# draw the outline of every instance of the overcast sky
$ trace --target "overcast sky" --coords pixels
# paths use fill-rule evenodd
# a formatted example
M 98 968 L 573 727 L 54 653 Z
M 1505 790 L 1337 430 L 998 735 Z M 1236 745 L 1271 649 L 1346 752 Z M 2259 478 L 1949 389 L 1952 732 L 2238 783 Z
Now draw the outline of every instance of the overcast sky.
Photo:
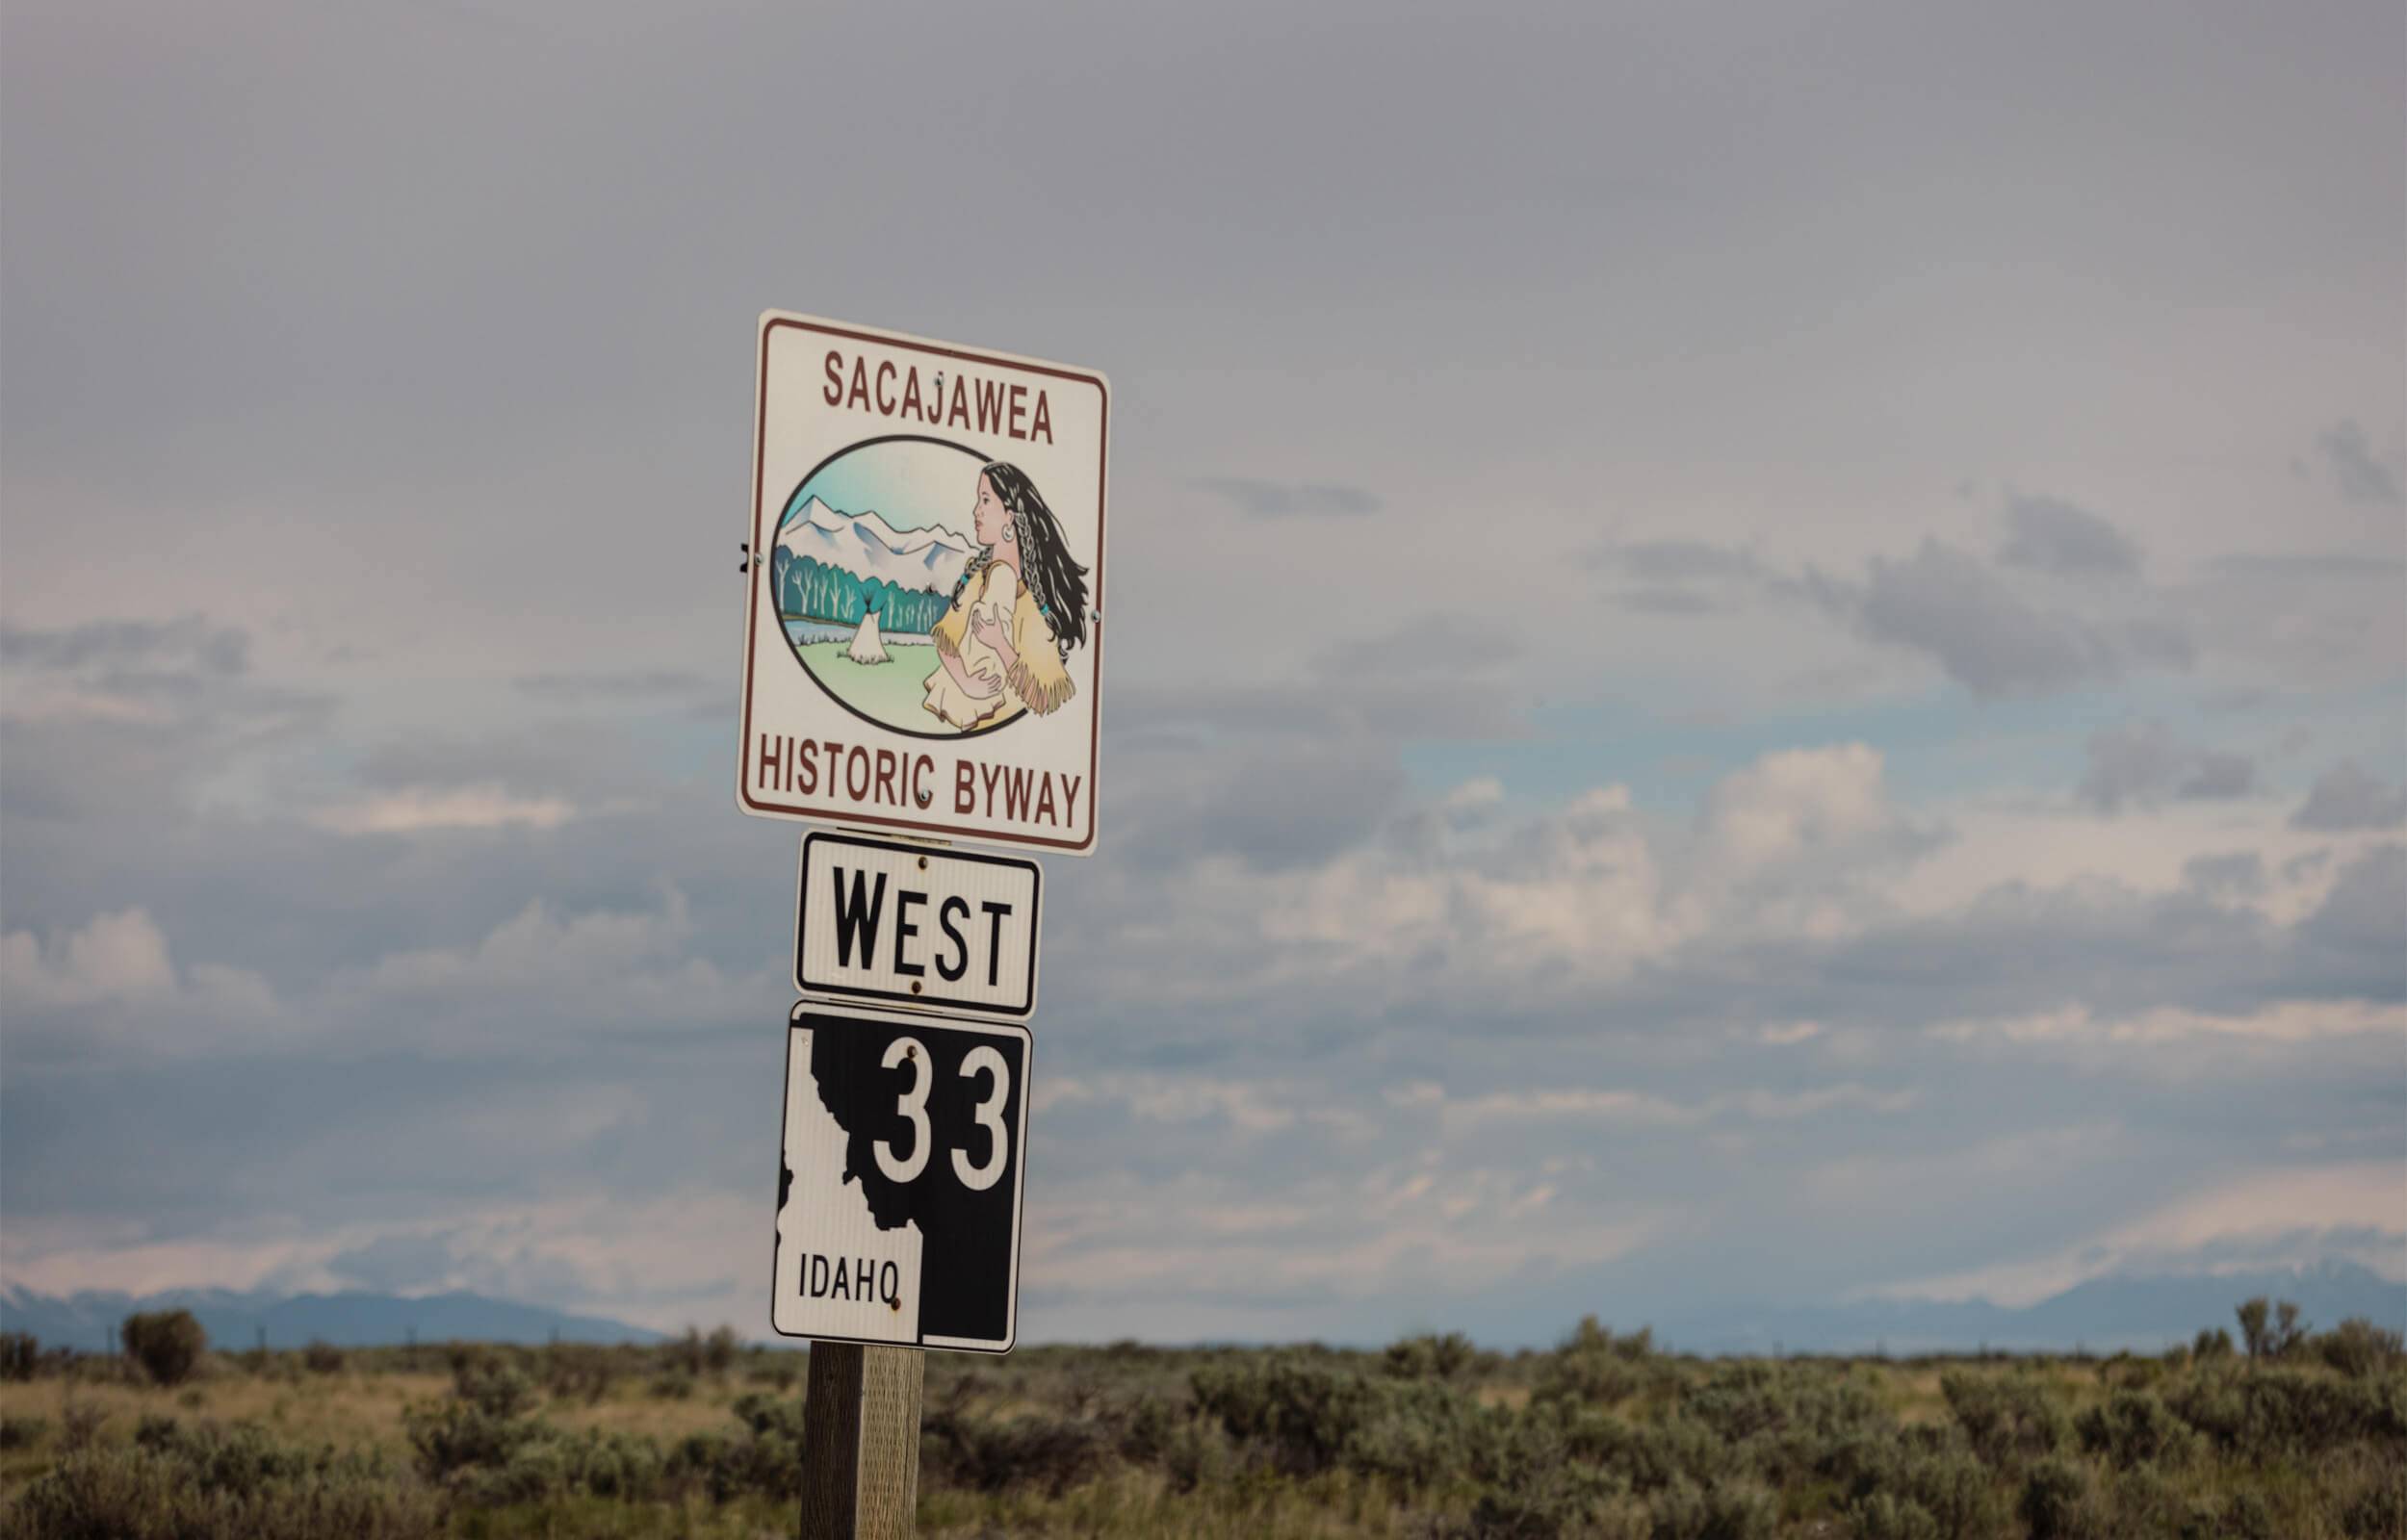
M 834 7 L 83 5 L 10 0 L 0 41 L 0 1276 L 24 1287 L 472 1288 L 667 1328 L 724 1321 L 764 1334 L 796 829 L 732 808 L 757 314 L 784 307 L 1100 369 L 1113 379 L 1113 636 L 1096 860 L 1049 859 L 1022 1322 L 1025 1338 L 1384 1337 L 1413 1326 L 1544 1341 L 1574 1321 L 1890 1295 L 2023 1302 L 2092 1275 L 2347 1257 L 2407 1278 L 2407 33 L 2397 4 L 1592 6 Z

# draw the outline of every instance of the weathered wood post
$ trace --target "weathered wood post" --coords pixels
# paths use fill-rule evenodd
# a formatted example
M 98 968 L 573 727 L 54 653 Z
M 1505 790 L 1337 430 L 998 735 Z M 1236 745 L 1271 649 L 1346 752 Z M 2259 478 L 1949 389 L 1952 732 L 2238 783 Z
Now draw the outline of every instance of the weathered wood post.
M 805 1419 L 800 1535 L 803 1540 L 909 1540 L 915 1526 L 924 1359 L 919 1349 L 819 1342 L 810 1348 Z

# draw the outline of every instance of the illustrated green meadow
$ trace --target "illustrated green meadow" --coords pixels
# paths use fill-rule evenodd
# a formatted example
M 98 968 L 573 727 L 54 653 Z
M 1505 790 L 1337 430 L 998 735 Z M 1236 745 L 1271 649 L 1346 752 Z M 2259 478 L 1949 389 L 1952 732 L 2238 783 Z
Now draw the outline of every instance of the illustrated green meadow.
M 1384 1349 L 1026 1348 L 1003 1359 L 927 1356 L 918 1528 L 925 1535 L 1238 1536 L 1669 1540 L 2104 1540 L 2108 1537 L 2407 1540 L 2407 1358 L 2398 1333 L 2357 1321 L 2316 1334 L 2285 1308 L 2250 1300 L 2238 1323 L 2162 1355 L 1695 1359 L 1585 1320 L 1552 1350 L 1492 1353 L 1456 1335 L 1410 1337 Z M 0 1344 L 0 1533 L 36 1540 L 316 1537 L 768 1537 L 795 1530 L 802 1441 L 802 1353 L 740 1347 L 728 1331 L 649 1347 L 434 1347 L 215 1353 L 179 1311 L 130 1322 L 121 1356 L 47 1351 L 20 1335 Z

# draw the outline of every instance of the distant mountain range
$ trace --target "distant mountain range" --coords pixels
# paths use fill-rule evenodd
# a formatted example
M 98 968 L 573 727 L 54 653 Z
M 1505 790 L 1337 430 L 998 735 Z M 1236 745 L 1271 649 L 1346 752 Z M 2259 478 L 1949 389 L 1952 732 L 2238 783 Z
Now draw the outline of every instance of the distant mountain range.
M 776 545 L 797 558 L 808 557 L 847 572 L 866 581 L 888 581 L 909 590 L 932 590 L 948 595 L 975 549 L 973 541 L 940 525 L 897 531 L 874 510 L 854 515 L 836 510 L 815 496 L 781 528 Z
M 539 1344 L 554 1340 L 585 1343 L 657 1343 L 662 1334 L 606 1318 L 580 1315 L 468 1293 L 451 1293 L 412 1297 L 358 1292 L 291 1296 L 199 1289 L 172 1290 L 142 1296 L 90 1291 L 55 1297 L 0 1285 L 0 1330 L 30 1332 L 45 1346 L 65 1346 L 87 1351 L 115 1350 L 120 1322 L 135 1312 L 191 1309 L 215 1346 L 231 1351 L 252 1348 L 264 1337 L 270 1347 L 294 1348 L 316 1339 L 343 1348 L 455 1340 Z
M 1990 1348 L 2008 1350 L 2156 1351 L 2191 1341 L 2199 1330 L 2220 1326 L 2239 1338 L 2235 1307 L 2254 1296 L 2294 1301 L 2313 1330 L 2325 1330 L 2353 1316 L 2407 1332 L 2407 1283 L 2391 1282 L 2360 1264 L 2331 1260 L 2303 1269 L 2091 1280 L 2026 1307 L 2008 1308 L 1982 1301 L 1870 1300 L 1840 1305 L 1735 1310 L 1655 1322 L 1655 1338 L 1680 1350 L 1709 1354 L 1818 1353 L 1886 1351 L 1897 1354 Z
M 1986 1303 L 1879 1300 L 1835 1305 L 1730 1309 L 1692 1317 L 1609 1318 L 1617 1331 L 1651 1325 L 1658 1343 L 1685 1353 L 1727 1354 L 1975 1351 L 2161 1350 L 2213 1326 L 2234 1331 L 2236 1306 L 2255 1295 L 2294 1301 L 2313 1329 L 2325 1330 L 2353 1316 L 2407 1332 L 2407 1284 L 2393 1282 L 2358 1264 L 2329 1260 L 2312 1268 L 2237 1273 L 2097 1279 L 2021 1309 Z M 619 1322 L 465 1293 L 410 1297 L 367 1293 L 288 1296 L 211 1290 L 173 1290 L 139 1296 L 95 1291 L 53 1297 L 0 1285 L 0 1329 L 30 1332 L 47 1346 L 115 1351 L 118 1324 L 136 1311 L 192 1309 L 219 1348 L 238 1350 L 255 1346 L 263 1329 L 270 1347 L 295 1348 L 316 1339 L 346 1348 L 445 1341 L 653 1343 L 663 1334 Z

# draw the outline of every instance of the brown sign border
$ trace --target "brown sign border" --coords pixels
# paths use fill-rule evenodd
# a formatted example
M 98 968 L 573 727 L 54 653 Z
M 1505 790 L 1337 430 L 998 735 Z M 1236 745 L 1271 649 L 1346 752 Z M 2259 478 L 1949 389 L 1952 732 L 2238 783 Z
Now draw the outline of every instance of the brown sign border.
M 873 813 L 816 808 L 802 809 L 758 802 L 750 796 L 746 770 L 753 738 L 754 660 L 758 602 L 764 581 L 748 567 L 743 644 L 744 668 L 736 790 L 740 810 L 757 815 L 802 821 L 907 829 L 950 839 L 1029 846 L 1083 856 L 1094 853 L 1100 830 L 1100 721 L 1102 676 L 1104 555 L 1108 499 L 1109 383 L 1102 375 L 925 341 L 905 335 L 849 328 L 829 322 L 772 313 L 763 316 L 758 342 L 755 473 L 747 526 L 755 557 L 765 565 L 764 519 L 767 352 L 771 333 L 782 327 L 854 342 L 912 349 L 943 357 L 1036 373 L 1094 386 L 1100 394 L 1097 569 L 1090 602 L 1098 619 L 1093 629 L 1094 680 L 1090 703 L 1089 827 L 1084 841 L 989 831 L 965 831 L 954 825 Z

